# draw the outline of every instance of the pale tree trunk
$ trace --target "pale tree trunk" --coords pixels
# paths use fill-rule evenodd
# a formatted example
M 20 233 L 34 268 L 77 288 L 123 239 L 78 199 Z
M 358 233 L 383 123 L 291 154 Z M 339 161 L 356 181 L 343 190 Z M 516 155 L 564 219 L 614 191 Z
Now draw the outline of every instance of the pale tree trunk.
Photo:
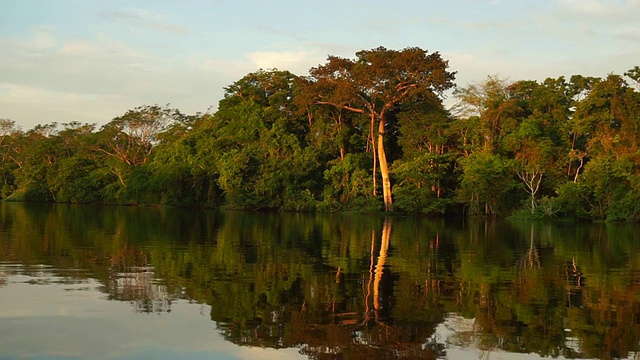
M 541 181 L 544 173 L 540 170 L 535 170 L 532 172 L 524 171 L 518 172 L 519 178 L 525 183 L 526 189 L 530 196 L 530 209 L 531 213 L 534 213 L 536 208 L 535 197 L 540 187 Z
M 584 152 L 580 152 L 577 156 L 580 161 L 580 165 L 576 170 L 576 172 L 573 183 L 577 183 L 580 170 L 581 170 L 584 164 L 584 158 L 586 157 L 586 153 Z
M 373 163 L 372 178 L 373 184 L 372 193 L 375 198 L 377 195 L 377 149 L 375 141 L 375 132 L 374 134 L 375 126 L 375 115 L 373 112 L 371 115 L 370 137 L 371 141 L 373 158 Z
M 393 212 L 392 201 L 392 191 L 391 184 L 385 150 L 384 149 L 384 134 L 386 121 L 382 117 L 379 122 L 378 135 L 378 143 L 377 150 L 380 169 L 381 174 L 382 178 L 383 192 L 383 197 L 385 209 L 386 212 Z

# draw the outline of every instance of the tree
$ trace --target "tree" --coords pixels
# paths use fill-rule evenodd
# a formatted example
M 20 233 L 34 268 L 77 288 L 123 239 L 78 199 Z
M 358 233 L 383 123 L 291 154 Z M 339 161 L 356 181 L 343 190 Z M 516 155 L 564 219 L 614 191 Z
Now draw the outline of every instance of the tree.
M 309 89 L 315 92 L 315 103 L 366 115 L 370 118 L 369 138 L 374 160 L 373 176 L 375 193 L 376 159 L 379 163 L 382 183 L 385 211 L 392 211 L 392 187 L 385 144 L 387 125 L 392 119 L 391 115 L 395 107 L 406 101 L 416 101 L 439 102 L 438 96 L 448 89 L 454 86 L 455 73 L 447 71 L 448 65 L 437 52 L 430 54 L 417 47 L 409 48 L 399 51 L 379 47 L 371 50 L 364 50 L 356 53 L 356 59 L 347 59 L 335 56 L 329 56 L 326 64 L 310 69 L 309 83 L 313 85 Z
M 194 117 L 188 129 L 179 128 L 177 134 L 174 128 L 169 135 L 175 140 L 170 141 L 164 136 L 161 144 L 156 148 L 154 158 L 149 164 L 149 169 L 153 175 L 148 184 L 141 184 L 144 188 L 139 190 L 147 192 L 149 197 L 153 198 L 155 203 L 183 206 L 216 206 L 220 199 L 219 188 L 216 181 L 218 172 L 216 162 L 219 158 L 218 153 L 214 151 L 216 125 L 212 123 L 213 117 L 210 113 Z
M 12 144 L 13 138 L 17 135 L 18 131 L 14 121 L 9 119 L 0 119 L 0 148 L 1 166 L 0 170 L 2 173 L 2 183 L 0 195 L 0 198 L 4 198 L 10 194 L 12 190 L 10 181 L 12 177 L 11 173 L 12 167 L 11 165 L 13 158 L 11 154 L 12 150 Z M 14 167 L 15 163 L 13 163 Z
M 147 105 L 130 110 L 123 115 L 115 118 L 110 122 L 102 127 L 100 131 L 102 133 L 101 142 L 96 150 L 115 158 L 133 167 L 148 163 L 153 150 L 159 143 L 160 135 L 172 125 L 177 122 L 184 122 L 187 118 L 177 110 L 155 105 L 151 106 Z
M 17 191 L 20 195 L 21 199 L 28 201 L 55 201 L 55 194 L 51 191 L 50 184 L 50 179 L 58 172 L 60 160 L 64 157 L 64 152 L 62 142 L 56 134 L 57 124 L 53 123 L 45 125 L 38 125 L 25 133 L 15 137 L 12 147 L 12 159 L 18 166 L 20 170 L 16 172 Z
M 571 134 L 571 123 L 576 95 L 583 91 L 583 87 L 565 81 L 563 77 L 556 78 L 548 78 L 540 83 L 533 81 L 518 81 L 509 86 L 511 97 L 517 100 L 520 109 L 517 125 L 513 132 L 506 137 L 505 144 L 508 150 L 512 153 L 518 164 L 516 171 L 530 197 L 529 209 L 533 214 L 537 206 L 536 194 L 554 191 L 568 179 L 563 174 L 570 176 L 575 171 L 574 181 L 583 167 L 586 153 L 574 147 L 581 146 Z M 574 169 L 574 163 L 577 159 L 578 163 Z
M 215 159 L 215 167 L 218 175 L 217 182 L 224 193 L 227 207 L 241 209 L 262 209 L 309 210 L 315 206 L 314 192 L 320 174 L 315 155 L 310 147 L 305 147 L 304 141 L 309 131 L 306 121 L 301 120 L 292 96 L 298 83 L 294 75 L 287 71 L 269 70 L 262 70 L 249 74 L 226 88 L 225 98 L 220 101 L 218 112 L 213 116 L 212 123 L 213 127 L 212 134 L 214 138 L 208 150 Z
M 448 113 L 444 108 L 434 106 L 430 104 L 420 103 L 402 107 L 402 111 L 397 114 L 397 122 L 399 126 L 398 144 L 402 150 L 402 157 L 394 162 L 391 170 L 396 182 L 394 190 L 394 206 L 399 210 L 409 212 L 438 213 L 444 213 L 453 193 L 455 178 L 452 174 L 455 162 L 455 155 L 452 151 L 451 119 Z
M 513 152 L 517 164 L 516 171 L 518 177 L 523 183 L 530 198 L 529 209 L 533 215 L 536 208 L 536 196 L 541 187 L 543 176 L 550 171 L 553 158 L 552 152 L 553 148 L 552 142 L 547 138 L 542 124 L 540 120 L 533 118 L 528 118 L 520 124 L 517 130 L 506 139 L 507 145 Z
M 459 191 L 460 200 L 470 206 L 469 213 L 474 214 L 494 215 L 500 213 L 503 207 L 504 198 L 512 191 L 515 186 L 512 173 L 513 160 L 504 157 L 485 150 L 472 153 L 469 157 L 461 159 L 460 162 L 464 171 Z
M 605 218 L 609 220 L 634 219 L 640 216 L 640 209 L 635 208 L 638 200 L 637 191 L 640 180 L 640 139 L 640 94 L 620 76 L 610 73 L 605 79 L 598 79 L 591 82 L 589 89 L 576 105 L 576 110 L 571 122 L 573 132 L 579 135 L 582 142 L 580 152 L 576 154 L 582 156 L 581 166 L 584 163 L 584 174 L 578 182 L 577 173 L 575 179 L 588 196 L 590 212 L 589 218 Z M 627 75 L 633 79 L 634 71 L 630 70 Z
M 478 136 L 477 143 L 482 146 L 485 150 L 493 152 L 499 146 L 503 136 L 514 128 L 516 115 L 520 109 L 517 100 L 511 97 L 507 81 L 494 76 L 489 76 L 484 82 L 471 84 L 464 88 L 456 89 L 455 94 L 458 101 L 454 108 L 455 116 L 459 119 L 478 119 L 469 124 L 474 128 L 474 135 Z
M 623 74 L 632 80 L 633 80 L 635 86 L 639 91 L 640 89 L 640 66 L 635 66 L 635 67 L 631 69 Z
M 8 119 L 0 119 L 0 146 L 2 146 L 5 138 L 13 133 L 16 129 L 15 121 Z
M 115 118 L 101 128 L 99 132 L 95 134 L 95 144 L 93 149 L 107 157 L 102 163 L 108 164 L 111 172 L 117 177 L 121 187 L 127 188 L 127 176 L 137 167 L 147 164 L 151 161 L 153 150 L 160 144 L 163 133 L 170 129 L 176 129 L 176 124 L 187 122 L 189 118 L 180 113 L 178 109 L 172 109 L 167 106 L 163 107 L 156 105 L 144 105 L 128 111 L 123 115 Z

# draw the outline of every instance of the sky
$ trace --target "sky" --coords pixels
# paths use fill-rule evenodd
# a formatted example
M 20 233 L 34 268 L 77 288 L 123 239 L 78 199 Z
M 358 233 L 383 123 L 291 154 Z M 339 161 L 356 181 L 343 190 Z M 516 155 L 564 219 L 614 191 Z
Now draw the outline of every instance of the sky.
M 0 0 L 0 119 L 11 119 L 25 131 L 39 124 L 79 122 L 102 125 L 138 106 L 168 104 L 186 114 L 215 111 L 226 86 L 259 69 L 287 70 L 297 75 L 307 75 L 309 69 L 325 63 L 328 55 L 355 58 L 356 51 L 381 47 L 399 50 L 412 46 L 440 53 L 456 76 L 456 86 L 464 87 L 495 75 L 508 81 L 535 80 L 576 74 L 604 77 L 611 73 L 622 74 L 640 63 L 640 0 L 437 0 L 329 0 L 263 1 L 241 0 Z M 453 104 L 451 95 L 444 104 Z

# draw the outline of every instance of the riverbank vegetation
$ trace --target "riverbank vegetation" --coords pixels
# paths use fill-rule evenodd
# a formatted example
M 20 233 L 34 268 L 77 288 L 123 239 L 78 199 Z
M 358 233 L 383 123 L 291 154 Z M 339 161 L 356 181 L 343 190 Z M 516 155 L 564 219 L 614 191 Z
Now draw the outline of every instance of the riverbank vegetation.
M 48 123 L 23 132 L 11 119 L 0 120 L 1 198 L 23 201 L 221 207 L 246 210 L 396 212 L 402 213 L 586 218 L 596 220 L 640 220 L 640 67 L 601 78 L 578 75 L 547 79 L 541 82 L 529 80 L 508 81 L 492 75 L 481 82 L 455 88 L 455 76 L 439 53 L 415 48 L 391 50 L 382 47 L 358 52 L 353 59 L 329 56 L 326 62 L 310 70 L 308 76 L 297 76 L 285 70 L 258 70 L 228 86 L 216 112 L 187 115 L 169 106 L 145 105 L 127 111 L 101 127 L 75 120 L 64 124 Z M 452 91 L 457 104 L 449 109 L 444 106 L 444 94 Z

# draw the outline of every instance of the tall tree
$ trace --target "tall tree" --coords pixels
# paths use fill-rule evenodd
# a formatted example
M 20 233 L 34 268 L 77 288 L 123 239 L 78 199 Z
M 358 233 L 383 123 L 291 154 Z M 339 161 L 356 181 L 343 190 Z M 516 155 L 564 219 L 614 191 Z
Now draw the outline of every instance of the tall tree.
M 525 120 L 519 125 L 518 129 L 509 135 L 506 139 L 507 147 L 513 151 L 516 162 L 516 173 L 518 177 L 524 185 L 525 190 L 529 196 L 529 209 L 533 215 L 536 208 L 536 196 L 540 190 L 543 178 L 551 169 L 553 158 L 553 143 L 547 137 L 544 131 L 543 122 L 539 119 L 532 117 Z
M 182 122 L 188 119 L 177 110 L 156 105 L 150 106 L 146 105 L 130 110 L 123 115 L 115 118 L 110 122 L 102 127 L 100 131 L 102 135 L 100 145 L 95 149 L 134 167 L 149 162 L 153 149 L 159 144 L 160 135 L 176 122 Z
M 110 163 L 111 172 L 116 175 L 122 187 L 127 187 L 126 177 L 137 167 L 149 163 L 152 157 L 153 150 L 160 144 L 163 133 L 170 129 L 175 129 L 175 124 L 186 122 L 190 119 L 179 112 L 177 109 L 171 109 L 167 106 L 163 107 L 156 105 L 144 105 L 128 111 L 123 115 L 115 118 L 110 122 L 104 125 L 96 135 L 96 143 L 93 150 L 105 155 L 108 160 L 104 163 Z
M 12 190 L 10 185 L 11 171 L 15 164 L 11 155 L 12 147 L 11 143 L 14 136 L 17 135 L 18 129 L 13 120 L 7 119 L 0 119 L 0 156 L 1 160 L 0 165 L 0 170 L 2 178 L 2 185 L 1 187 L 0 198 L 6 197 Z
M 445 108 L 422 103 L 404 107 L 397 117 L 399 128 L 398 144 L 402 150 L 402 157 L 394 161 L 391 171 L 396 182 L 394 189 L 394 205 L 397 210 L 412 212 L 437 213 L 444 213 L 451 198 L 456 177 L 452 173 L 454 169 L 455 155 L 451 150 L 453 139 L 450 127 L 451 119 Z
M 456 89 L 455 96 L 459 101 L 454 108 L 456 117 L 467 121 L 471 119 L 478 119 L 470 123 L 477 138 L 478 146 L 480 142 L 485 150 L 492 152 L 498 148 L 504 135 L 514 128 L 514 118 L 519 110 L 517 99 L 511 97 L 507 81 L 494 76 L 489 76 L 484 82 L 471 84 L 464 88 Z
M 225 98 L 220 101 L 218 112 L 213 116 L 212 122 L 215 126 L 212 134 L 214 138 L 208 150 L 215 159 L 215 165 L 218 176 L 217 182 L 224 194 L 227 207 L 241 209 L 265 209 L 306 210 L 313 208 L 314 202 L 312 192 L 319 177 L 315 156 L 304 143 L 308 129 L 306 121 L 299 119 L 296 115 L 300 114 L 291 98 L 297 83 L 296 76 L 287 71 L 269 70 L 261 70 L 254 73 L 249 74 L 226 88 Z
M 438 96 L 454 86 L 455 72 L 447 72 L 448 62 L 442 59 L 438 52 L 430 53 L 415 46 L 398 51 L 379 47 L 371 50 L 364 50 L 356 53 L 356 59 L 347 59 L 335 56 L 329 56 L 326 63 L 310 70 L 309 82 L 314 85 L 310 88 L 316 92 L 315 103 L 350 111 L 368 116 L 370 120 L 369 136 L 374 157 L 374 165 L 378 160 L 382 179 L 383 197 L 386 211 L 392 211 L 392 188 L 385 144 L 387 125 L 392 118 L 391 114 L 396 106 L 406 101 L 439 101 Z M 376 165 L 373 174 L 375 184 Z

